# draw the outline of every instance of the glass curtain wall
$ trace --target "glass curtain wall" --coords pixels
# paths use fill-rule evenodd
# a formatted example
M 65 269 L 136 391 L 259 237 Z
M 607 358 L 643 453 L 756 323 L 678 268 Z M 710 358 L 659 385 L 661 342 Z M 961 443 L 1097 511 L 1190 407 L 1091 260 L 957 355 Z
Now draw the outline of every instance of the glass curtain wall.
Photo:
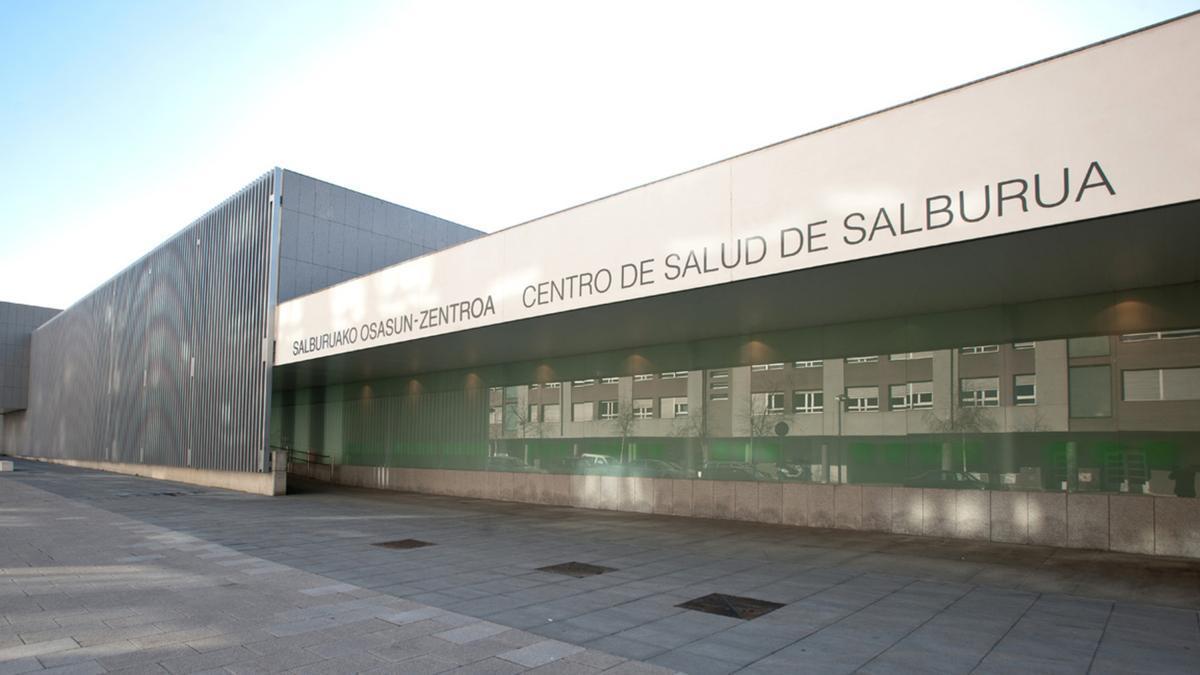
M 272 440 L 276 446 L 316 454 L 336 464 L 718 480 L 844 483 L 977 490 L 1070 491 L 1195 496 L 1200 457 L 1200 328 L 1042 340 L 1014 341 L 892 353 L 790 353 L 759 363 L 735 363 L 699 369 L 632 368 L 568 378 L 550 374 L 573 371 L 571 358 L 537 368 L 548 376 L 513 382 L 496 373 L 450 373 L 276 394 Z

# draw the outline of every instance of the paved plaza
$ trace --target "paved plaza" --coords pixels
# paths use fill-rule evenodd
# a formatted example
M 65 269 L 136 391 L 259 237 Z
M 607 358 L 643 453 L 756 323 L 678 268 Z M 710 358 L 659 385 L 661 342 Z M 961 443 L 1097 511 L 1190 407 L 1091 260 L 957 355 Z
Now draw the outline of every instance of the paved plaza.
M 1099 672 L 1200 673 L 1200 562 L 1107 553 L 621 513 L 360 490 L 304 482 L 288 497 L 271 498 L 20 461 L 15 473 L 0 474 L 0 675 L 28 672 L 579 673 Z M 784 605 L 750 621 L 680 608 L 681 602 L 720 592 Z M 537 568 L 577 561 L 613 570 L 577 578 Z M 432 544 L 415 549 L 375 545 L 409 539 Z

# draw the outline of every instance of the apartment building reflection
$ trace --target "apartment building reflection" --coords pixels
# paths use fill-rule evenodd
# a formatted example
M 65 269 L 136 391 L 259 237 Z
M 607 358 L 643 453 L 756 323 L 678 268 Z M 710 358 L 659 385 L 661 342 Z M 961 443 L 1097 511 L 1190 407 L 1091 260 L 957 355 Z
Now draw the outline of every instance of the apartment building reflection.
M 969 489 L 1084 491 L 1195 496 L 1196 465 L 1200 464 L 1200 329 L 978 345 L 890 354 L 863 354 L 814 359 L 798 353 L 792 360 L 700 370 L 652 372 L 494 387 L 488 392 L 489 468 L 494 470 L 733 480 L 835 482 Z

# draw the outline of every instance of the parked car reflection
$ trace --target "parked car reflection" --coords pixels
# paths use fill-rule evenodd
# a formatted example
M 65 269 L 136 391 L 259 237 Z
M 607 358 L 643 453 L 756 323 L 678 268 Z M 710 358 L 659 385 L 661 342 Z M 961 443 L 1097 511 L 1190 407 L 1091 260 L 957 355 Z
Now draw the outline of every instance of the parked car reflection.
M 746 462 L 712 461 L 704 463 L 699 473 L 699 478 L 709 480 L 767 481 L 774 481 L 775 477 Z
M 547 473 L 544 470 L 526 463 L 522 459 L 506 455 L 496 455 L 488 457 L 485 468 L 489 471 L 495 471 L 529 473 Z
M 799 481 L 813 481 L 812 468 L 805 465 L 788 463 L 781 463 L 776 468 L 780 480 Z
M 987 489 L 987 483 L 968 473 L 956 471 L 940 470 L 932 470 L 911 477 L 905 480 L 903 486 L 908 487 L 962 489 Z
M 618 462 L 611 458 L 606 458 L 611 461 L 597 461 L 585 460 L 582 456 L 576 464 L 576 471 L 583 474 L 600 475 L 663 478 L 690 478 L 694 476 L 675 463 L 656 459 L 638 459 L 625 462 Z
M 627 462 L 623 465 L 627 472 L 625 475 L 661 478 L 689 478 L 693 476 L 679 465 L 668 461 L 656 459 L 638 459 Z

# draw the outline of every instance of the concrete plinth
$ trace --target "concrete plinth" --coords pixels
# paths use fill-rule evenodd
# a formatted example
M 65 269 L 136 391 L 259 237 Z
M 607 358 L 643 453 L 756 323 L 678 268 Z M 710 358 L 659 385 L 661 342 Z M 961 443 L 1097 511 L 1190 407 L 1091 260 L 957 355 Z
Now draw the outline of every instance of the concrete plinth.
M 248 472 L 226 471 L 155 465 L 145 465 L 98 461 L 28 457 L 22 459 L 143 477 L 269 496 L 286 494 L 286 462 L 282 463 L 283 470 L 279 472 Z
M 728 484 L 732 487 L 734 500 L 733 517 L 738 520 L 757 521 L 758 517 L 759 504 L 758 499 L 758 484 L 754 482 L 738 481 Z
M 980 540 L 986 541 L 990 539 L 991 531 L 991 517 L 990 500 L 991 492 L 983 490 L 958 490 L 955 495 L 956 507 L 956 532 L 954 536 L 958 538 Z
M 888 532 L 892 532 L 893 507 L 892 503 L 893 487 L 862 486 L 862 516 L 861 527 L 865 530 Z
M 763 482 L 758 485 L 758 521 L 766 523 L 782 523 L 782 484 Z
M 713 518 L 717 517 L 713 501 L 714 499 L 713 487 L 716 481 L 700 480 L 693 481 L 692 494 L 693 515 L 697 517 L 708 518 Z
M 862 487 L 857 485 L 836 485 L 834 491 L 835 513 L 835 528 L 857 530 L 862 528 L 862 516 L 863 512 L 862 495 Z
M 1188 498 L 1162 497 L 1155 499 L 1155 517 L 1154 521 L 1155 541 L 1155 553 L 1159 555 L 1183 556 L 1196 558 L 1200 557 L 1200 499 Z
M 814 527 L 832 528 L 836 526 L 836 507 L 834 485 L 814 484 L 809 488 L 809 526 Z
M 623 479 L 619 477 L 606 477 L 619 483 L 615 489 L 619 496 L 616 510 L 644 513 L 654 513 L 654 479 L 647 477 L 632 477 Z
M 1068 520 L 1067 546 L 1074 548 L 1084 548 L 1104 550 L 1109 549 L 1109 496 L 1081 494 L 1069 494 L 1067 498 Z
M 653 480 L 653 512 L 656 514 L 663 514 L 668 515 L 672 514 L 673 495 L 674 481 L 670 479 L 657 478 Z
M 710 481 L 712 485 L 712 517 L 724 519 L 733 519 L 734 515 L 734 483 L 726 481 Z
M 1147 554 L 1200 557 L 1200 499 L 1083 493 L 953 490 L 844 484 L 694 480 L 588 475 L 567 475 L 372 467 L 337 466 L 320 468 L 320 479 L 330 476 L 334 482 L 365 487 L 689 517 L 731 519 L 798 526 L 877 531 L 974 540 L 1110 550 Z M 261 479 L 270 482 L 276 476 L 262 473 Z
M 893 507 L 892 526 L 892 532 L 904 534 L 919 535 L 923 533 L 923 497 L 921 488 L 913 488 L 895 487 L 893 491 L 892 503 Z
M 693 507 L 693 493 L 695 481 L 671 479 L 671 514 L 678 516 L 691 516 L 694 514 Z
M 1028 543 L 1062 547 L 1066 546 L 1067 538 L 1067 520 L 1066 497 L 1065 493 L 1027 493 L 1027 502 Z
M 944 537 L 955 537 L 957 533 L 957 509 L 956 490 L 940 489 L 926 489 L 922 490 L 923 505 L 922 534 L 927 536 Z
M 1109 546 L 1111 550 L 1133 553 L 1154 554 L 1155 532 L 1154 498 L 1149 496 L 1128 495 L 1109 497 Z
M 786 483 L 781 486 L 782 524 L 804 526 L 809 525 L 808 508 L 810 486 L 805 484 Z
M 1028 495 L 1024 492 L 994 492 L 990 494 L 991 532 L 991 541 L 1023 544 L 1029 541 L 1028 512 Z

